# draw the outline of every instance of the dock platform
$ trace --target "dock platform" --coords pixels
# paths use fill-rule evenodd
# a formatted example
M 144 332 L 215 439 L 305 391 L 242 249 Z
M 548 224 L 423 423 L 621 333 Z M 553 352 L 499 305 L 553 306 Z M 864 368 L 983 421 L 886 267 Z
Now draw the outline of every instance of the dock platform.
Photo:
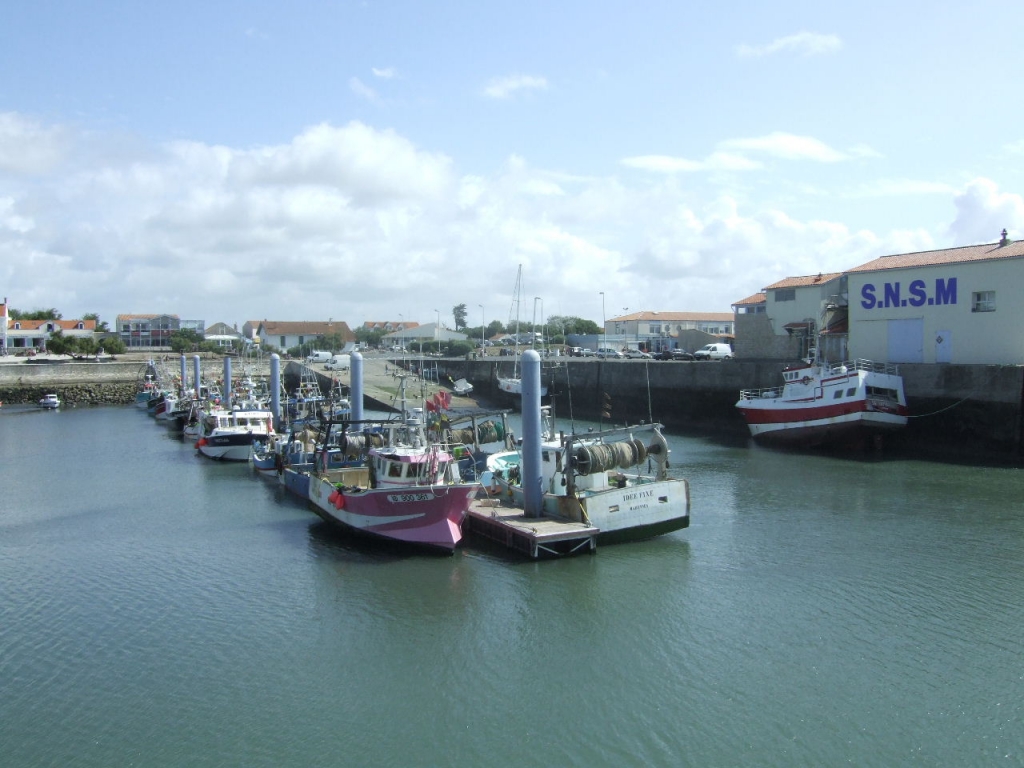
M 463 526 L 466 530 L 502 544 L 510 549 L 535 559 L 548 556 L 560 556 L 595 550 L 599 529 L 582 523 L 547 516 L 526 518 L 522 509 L 503 502 L 500 497 L 489 497 L 475 499 L 471 504 Z

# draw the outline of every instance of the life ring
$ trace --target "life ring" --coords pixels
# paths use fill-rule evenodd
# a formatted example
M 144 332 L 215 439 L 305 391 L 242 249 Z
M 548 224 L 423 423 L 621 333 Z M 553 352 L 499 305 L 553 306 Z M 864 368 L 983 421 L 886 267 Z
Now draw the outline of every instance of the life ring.
M 810 384 L 808 383 L 812 382 L 810 377 L 805 375 L 801 380 L 804 385 Z

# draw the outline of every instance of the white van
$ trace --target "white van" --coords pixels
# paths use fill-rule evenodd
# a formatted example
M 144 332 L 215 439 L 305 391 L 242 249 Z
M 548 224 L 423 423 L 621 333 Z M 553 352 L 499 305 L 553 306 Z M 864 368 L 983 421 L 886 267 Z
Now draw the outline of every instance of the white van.
M 350 370 L 351 358 L 349 354 L 336 354 L 329 360 L 324 365 L 325 370 Z
M 332 359 L 332 353 L 327 351 L 313 351 L 306 359 L 307 362 L 314 363 L 325 363 Z
M 711 343 L 693 352 L 695 360 L 729 360 L 733 358 L 733 352 L 730 345 L 723 343 Z

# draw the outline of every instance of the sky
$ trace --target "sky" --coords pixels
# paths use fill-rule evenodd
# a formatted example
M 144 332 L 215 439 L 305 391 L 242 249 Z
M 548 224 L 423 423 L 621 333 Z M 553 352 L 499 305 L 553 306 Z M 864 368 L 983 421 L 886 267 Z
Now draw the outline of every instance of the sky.
M 6 7 L 0 25 L 0 295 L 21 311 L 55 308 L 68 320 L 93 312 L 112 326 L 118 313 L 174 314 L 209 324 L 263 320 L 407 321 L 453 325 L 452 308 L 465 304 L 468 325 L 570 315 L 598 322 L 638 311 L 730 312 L 731 305 L 786 277 L 841 271 L 880 256 L 996 241 L 1005 227 L 1012 239 L 1024 238 L 1024 103 L 1020 89 L 1023 4 L 1016 0 L 830 3 L 531 0 L 476 2 L 227 1 L 169 3 L 35 0 Z

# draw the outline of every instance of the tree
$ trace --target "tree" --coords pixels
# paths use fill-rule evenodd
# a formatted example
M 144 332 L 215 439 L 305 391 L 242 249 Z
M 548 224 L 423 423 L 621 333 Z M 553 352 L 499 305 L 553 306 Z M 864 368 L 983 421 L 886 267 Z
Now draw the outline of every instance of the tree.
M 193 329 L 180 329 L 171 333 L 170 340 L 170 346 L 173 352 L 180 353 L 184 353 L 198 350 L 200 344 L 205 338 Z
M 77 350 L 77 339 L 74 337 L 65 337 L 62 331 L 58 330 L 50 335 L 46 343 L 46 348 L 49 353 L 54 354 L 69 354 Z
M 98 313 L 87 313 L 83 315 L 83 320 L 92 320 L 96 321 L 96 326 L 95 331 L 99 333 L 102 332 L 109 332 L 109 328 L 107 322 L 99 319 Z
M 467 309 L 467 305 L 464 303 L 455 306 L 452 310 L 455 328 L 456 331 L 466 327 Z
M 62 314 L 53 308 L 47 309 L 38 309 L 31 312 L 25 312 L 12 308 L 9 311 L 9 316 L 11 320 L 57 320 L 62 319 Z
M 593 321 L 583 319 L 573 316 L 561 316 L 553 315 L 548 319 L 547 324 L 550 330 L 554 333 L 556 328 L 561 335 L 571 334 L 586 335 L 593 335 L 601 333 L 601 327 Z

